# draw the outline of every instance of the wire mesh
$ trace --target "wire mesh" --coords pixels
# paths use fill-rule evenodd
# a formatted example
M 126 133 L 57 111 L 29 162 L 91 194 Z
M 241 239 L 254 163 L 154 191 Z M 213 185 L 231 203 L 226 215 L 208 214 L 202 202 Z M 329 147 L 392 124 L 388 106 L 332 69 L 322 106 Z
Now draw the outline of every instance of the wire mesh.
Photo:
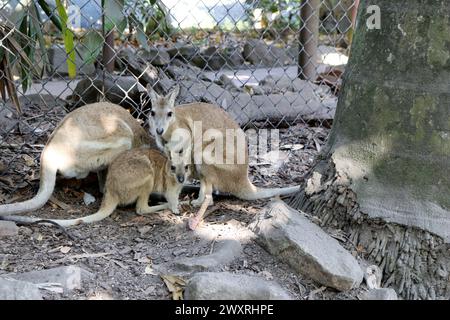
M 29 187 L 36 188 L 39 175 L 39 154 L 52 131 L 65 114 L 85 104 L 101 101 L 111 101 L 128 109 L 145 123 L 149 106 L 140 104 L 149 84 L 159 93 L 166 94 L 176 83 L 182 88 L 176 101 L 180 104 L 198 101 L 209 102 L 222 107 L 245 129 L 282 129 L 286 138 L 284 148 L 290 152 L 299 151 L 299 140 L 292 138 L 304 131 L 301 141 L 305 161 L 313 162 L 326 137 L 334 115 L 342 75 L 344 71 L 352 36 L 352 18 L 358 1 L 348 0 L 254 0 L 96 0 L 36 1 L 0 0 L 0 90 L 3 99 L 0 104 L 0 202 L 13 202 L 16 189 Z M 307 153 L 309 147 L 315 151 Z

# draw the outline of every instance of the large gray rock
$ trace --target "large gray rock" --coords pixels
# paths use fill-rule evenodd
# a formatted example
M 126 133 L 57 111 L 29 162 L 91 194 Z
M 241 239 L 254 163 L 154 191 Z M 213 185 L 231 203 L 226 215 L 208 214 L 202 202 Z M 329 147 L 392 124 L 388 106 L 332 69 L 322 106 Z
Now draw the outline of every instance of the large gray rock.
M 51 75 L 55 73 L 62 75 L 68 75 L 67 59 L 68 59 L 64 46 L 57 44 L 53 44 L 49 49 L 48 54 L 51 67 Z M 80 54 L 76 53 L 75 56 L 75 60 L 77 75 L 91 75 L 95 73 L 95 67 L 93 63 L 87 64 L 83 59 L 84 52 L 88 49 L 82 46 L 77 46 L 76 49 Z
M 41 295 L 37 286 L 31 283 L 22 281 L 17 281 L 17 280 L 0 277 L 0 300 L 42 300 L 42 295 Z
M 288 300 L 292 299 L 288 293 L 275 282 L 266 280 L 260 277 L 234 274 L 227 272 L 202 272 L 194 275 L 189 281 L 185 289 L 184 299 L 189 300 Z
M 225 240 L 216 244 L 216 250 L 211 254 L 198 257 L 183 258 L 178 260 L 174 264 L 176 268 L 182 271 L 186 271 L 190 272 L 195 271 L 210 271 L 215 269 L 226 265 L 230 263 L 238 257 L 239 257 L 242 251 L 242 247 L 239 241 L 233 240 Z
M 10 221 L 0 221 L 0 238 L 5 237 L 17 236 L 19 228 L 17 226 L 14 222 Z
M 305 216 L 289 207 L 282 200 L 274 200 L 269 204 L 250 226 L 257 236 L 257 241 L 269 252 L 288 264 L 295 270 L 301 274 L 309 277 L 323 285 L 343 291 L 359 286 L 363 278 L 363 272 L 355 258 L 334 239 L 326 233 L 318 226 L 308 220 Z
M 299 92 L 294 92 L 288 91 L 282 94 L 255 95 L 251 95 L 245 92 L 229 91 L 214 83 L 201 80 L 195 80 L 185 79 L 178 98 L 178 103 L 189 103 L 197 101 L 206 101 L 223 107 L 231 116 L 236 121 L 242 126 L 253 121 L 278 120 L 283 119 L 287 121 L 291 121 L 301 117 L 304 119 L 333 119 L 337 101 L 335 97 L 325 98 L 320 96 L 315 89 L 314 85 L 308 84 Z
M 196 66 L 203 69 L 204 68 L 210 70 L 219 70 L 225 68 L 229 68 L 238 67 L 244 63 L 244 59 L 238 49 L 228 48 L 223 50 L 218 48 L 214 46 L 212 46 L 199 53 L 198 53 L 191 58 L 190 62 Z
M 243 50 L 243 56 L 246 60 L 255 65 L 259 65 L 273 67 L 278 67 L 292 64 L 295 62 L 287 55 L 286 50 L 284 50 L 272 45 L 267 45 L 264 41 L 255 39 L 249 39 L 245 44 Z
M 398 300 L 397 295 L 397 294 L 394 289 L 388 288 L 383 288 L 379 289 L 372 289 L 364 293 L 360 298 L 362 300 Z
M 171 58 L 169 54 L 165 49 L 157 47 L 150 47 L 152 48 L 142 50 L 139 54 L 140 56 L 150 63 L 155 66 L 161 66 L 169 64 L 171 60 Z
M 62 266 L 58 267 L 44 270 L 34 271 L 18 274 L 9 274 L 8 277 L 18 280 L 23 281 L 29 282 L 34 284 L 55 283 L 61 284 L 61 285 L 65 291 L 71 291 L 76 289 L 78 290 L 82 289 L 83 280 L 84 282 L 94 276 L 89 272 L 77 266 Z

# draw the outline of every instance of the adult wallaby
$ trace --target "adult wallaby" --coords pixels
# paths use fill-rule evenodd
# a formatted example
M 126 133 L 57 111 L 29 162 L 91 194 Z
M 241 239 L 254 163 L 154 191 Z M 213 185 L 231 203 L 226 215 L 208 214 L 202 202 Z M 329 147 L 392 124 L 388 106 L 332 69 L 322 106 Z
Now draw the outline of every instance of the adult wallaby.
M 85 217 L 72 219 L 57 219 L 35 218 L 20 216 L 3 216 L 0 219 L 26 223 L 38 222 L 43 220 L 52 222 L 64 227 L 76 225 L 83 223 L 90 223 L 99 221 L 109 216 L 113 213 L 117 206 L 131 204 L 136 202 L 136 212 L 140 214 L 146 214 L 169 208 L 173 213 L 178 214 L 179 195 L 184 183 L 190 176 L 190 166 L 179 156 L 180 152 L 177 150 L 166 151 L 170 158 L 165 157 L 159 150 L 144 148 L 127 150 L 116 157 L 109 166 L 105 186 L 105 192 L 100 209 L 94 214 Z M 167 203 L 150 207 L 148 204 L 148 200 L 151 193 L 160 193 L 165 196 Z
M 248 176 L 248 158 L 247 141 L 244 132 L 234 120 L 230 117 L 226 111 L 212 104 L 202 103 L 191 103 L 175 107 L 175 99 L 180 91 L 178 85 L 165 96 L 158 95 L 149 85 L 147 88 L 152 106 L 149 116 L 149 126 L 158 146 L 162 147 L 166 144 L 180 143 L 190 147 L 196 176 L 201 182 L 199 197 L 191 203 L 198 206 L 202 204 L 206 196 L 211 199 L 213 189 L 231 194 L 245 200 L 254 200 L 293 193 L 299 190 L 299 186 L 283 188 L 259 188 L 253 185 Z M 216 140 L 228 137 L 231 131 L 232 145 Z M 210 148 L 217 142 L 225 148 L 215 148 L 213 153 L 205 152 L 214 148 Z M 200 142 L 197 138 L 200 133 Z
M 38 194 L 31 199 L 23 202 L 0 205 L 0 216 L 21 213 L 38 209 L 47 202 L 54 190 L 57 172 L 67 178 L 84 178 L 91 172 L 99 172 L 107 167 L 117 155 L 124 151 L 135 147 L 146 146 L 156 147 L 154 141 L 142 127 L 136 119 L 132 117 L 128 111 L 118 105 L 105 102 L 101 102 L 83 106 L 69 113 L 58 125 L 50 136 L 41 156 L 40 165 L 40 184 Z

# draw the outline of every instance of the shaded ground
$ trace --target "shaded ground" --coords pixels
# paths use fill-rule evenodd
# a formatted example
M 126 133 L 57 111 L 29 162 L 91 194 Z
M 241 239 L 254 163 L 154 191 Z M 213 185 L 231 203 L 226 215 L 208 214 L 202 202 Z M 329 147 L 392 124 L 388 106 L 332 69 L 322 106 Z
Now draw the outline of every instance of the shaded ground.
M 229 238 L 239 239 L 243 246 L 243 254 L 230 265 L 222 266 L 222 270 L 252 275 L 259 275 L 277 282 L 297 299 L 355 299 L 357 292 L 338 293 L 331 289 L 325 289 L 297 275 L 286 265 L 278 261 L 253 241 L 246 231 L 246 226 L 268 201 L 245 202 L 232 198 L 216 199 L 214 206 L 197 232 L 186 230 L 186 222 L 193 212 L 191 208 L 184 207 L 180 216 L 176 216 L 167 211 L 147 216 L 137 216 L 132 208 L 120 208 L 109 218 L 95 224 L 76 226 L 69 230 L 76 240 L 71 240 L 57 228 L 44 226 L 31 226 L 21 227 L 18 236 L 0 239 L 0 275 L 9 273 L 45 269 L 58 266 L 76 264 L 95 274 L 95 278 L 85 283 L 83 290 L 64 295 L 47 292 L 45 299 L 171 299 L 170 294 L 160 276 L 173 261 L 182 257 L 192 257 L 210 253 L 218 240 Z M 64 113 L 63 108 L 55 107 L 39 123 L 36 117 L 32 125 L 44 129 L 40 135 L 29 132 L 19 136 L 16 129 L 7 136 L 10 144 L 14 140 L 19 146 L 10 148 L 2 147 L 1 159 L 5 165 L 0 180 L 0 198 L 16 201 L 30 197 L 36 192 L 39 173 L 38 161 L 39 147 L 19 143 L 44 144 L 46 136 Z M 251 167 L 250 171 L 253 181 L 259 186 L 285 186 L 299 184 L 305 171 L 310 168 L 328 133 L 326 128 L 299 124 L 288 129 L 280 129 L 282 162 L 271 162 L 270 158 L 262 164 Z M 59 179 L 54 195 L 54 199 L 32 215 L 59 218 L 75 217 L 92 213 L 98 209 L 101 196 L 98 192 L 95 177 L 91 176 L 83 181 Z M 96 197 L 95 203 L 86 206 L 83 201 L 84 192 L 88 192 Z M 33 114 L 33 106 L 27 105 L 27 112 Z

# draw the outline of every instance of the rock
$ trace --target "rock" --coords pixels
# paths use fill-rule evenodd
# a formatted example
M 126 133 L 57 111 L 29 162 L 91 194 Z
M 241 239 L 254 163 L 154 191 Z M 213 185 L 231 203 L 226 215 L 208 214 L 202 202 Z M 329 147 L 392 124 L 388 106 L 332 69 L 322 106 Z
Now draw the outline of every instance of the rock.
M 266 280 L 262 277 L 234 274 L 227 272 L 202 272 L 194 275 L 189 281 L 185 289 L 184 299 L 189 300 L 290 300 L 292 299 L 288 293 L 275 282 Z
M 304 119 L 333 119 L 337 101 L 337 97 L 323 97 L 314 89 L 318 87 L 309 83 L 301 92 L 292 92 L 288 91 L 283 94 L 251 95 L 245 92 L 229 91 L 214 83 L 201 80 L 184 78 L 177 103 L 189 103 L 199 101 L 209 102 L 225 108 L 232 118 L 242 126 L 250 122 L 283 119 L 287 121 L 291 121 L 301 117 Z M 183 78 L 178 77 L 179 81 Z
M 65 291 L 71 291 L 76 289 L 78 290 L 82 289 L 82 282 L 88 279 L 93 277 L 93 274 L 77 266 L 71 265 L 73 266 L 63 266 L 50 269 L 35 271 L 28 272 L 19 274 L 9 274 L 8 277 L 18 280 L 30 282 L 34 284 L 51 283 L 60 283 Z
M 105 94 L 107 100 L 113 103 L 118 104 L 126 108 L 135 108 L 136 105 L 140 103 L 140 90 L 141 86 L 133 76 L 118 76 L 107 74 L 105 77 L 105 81 L 103 83 L 103 76 L 99 76 L 95 79 L 89 78 L 83 79 L 77 83 L 72 95 L 68 96 L 67 99 L 71 110 L 84 105 L 97 102 L 101 100 L 103 86 L 104 86 Z
M 188 63 L 190 59 L 198 53 L 198 48 L 195 47 L 191 45 L 183 44 L 177 44 L 173 47 L 166 50 L 172 60 L 174 58 L 180 59 Z
M 394 289 L 388 288 L 382 288 L 380 289 L 372 289 L 364 293 L 360 298 L 362 300 L 397 300 L 397 294 Z
M 54 76 L 55 74 L 64 75 L 64 76 L 68 75 L 67 59 L 68 59 L 64 46 L 57 44 L 53 44 L 48 51 L 48 55 L 50 63 L 51 69 L 49 76 Z M 82 57 L 84 56 L 84 52 L 88 49 L 81 45 L 77 45 L 76 50 L 81 54 L 75 53 L 75 59 L 76 69 L 77 75 L 91 75 L 95 73 L 95 68 L 94 63 L 86 64 Z
M 212 46 L 199 53 L 193 56 L 190 60 L 191 63 L 198 67 L 203 69 L 214 70 L 219 70 L 225 68 L 232 68 L 237 67 L 243 64 L 244 60 L 241 54 L 237 50 L 231 49 L 219 50 L 216 46 Z
M 249 226 L 257 236 L 256 241 L 262 245 L 266 250 L 288 264 L 299 273 L 312 279 L 325 286 L 334 288 L 341 291 L 345 291 L 359 286 L 363 278 L 363 272 L 355 258 L 334 239 L 326 233 L 318 226 L 308 220 L 305 216 L 289 207 L 282 200 L 273 200 Z
M 264 41 L 255 39 L 250 39 L 245 43 L 243 51 L 243 55 L 244 59 L 248 61 L 254 65 L 258 65 L 274 67 L 279 67 L 292 64 L 294 63 L 292 59 L 288 56 L 285 50 L 279 48 L 272 45 L 267 45 Z
M 140 51 L 139 54 L 140 56 L 150 63 L 155 66 L 161 66 L 169 64 L 171 60 L 171 58 L 169 54 L 165 49 L 158 47 L 152 47 L 148 49 Z
M 233 240 L 224 240 L 216 244 L 216 250 L 211 254 L 198 257 L 185 258 L 175 261 L 175 266 L 178 270 L 192 272 L 195 271 L 210 271 L 223 266 L 227 265 L 241 255 L 242 251 L 242 247 L 239 241 Z
M 379 289 L 381 285 L 382 277 L 382 272 L 380 268 L 375 265 L 371 265 L 365 268 L 364 276 L 364 279 L 368 288 L 371 289 Z
M 42 296 L 37 286 L 31 283 L 17 280 L 0 277 L 0 300 L 42 300 Z
M 0 238 L 5 237 L 10 237 L 18 235 L 18 231 L 19 229 L 15 223 L 11 221 L 0 221 Z

